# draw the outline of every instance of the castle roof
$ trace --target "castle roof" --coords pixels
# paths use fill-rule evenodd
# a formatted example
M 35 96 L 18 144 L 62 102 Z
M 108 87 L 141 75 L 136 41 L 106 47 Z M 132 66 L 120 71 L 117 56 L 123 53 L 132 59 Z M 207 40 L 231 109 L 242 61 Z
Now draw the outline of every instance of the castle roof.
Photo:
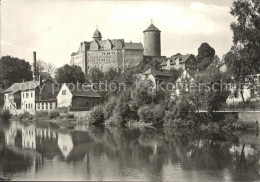
M 102 36 L 99 30 L 97 28 L 93 35 L 93 38 L 102 38 Z
M 145 30 L 142 32 L 147 32 L 152 31 L 161 32 L 158 28 L 153 25 L 153 23 L 151 23 L 151 25 Z
M 142 43 L 135 43 L 129 42 L 131 43 L 125 43 L 125 49 L 135 49 L 136 50 L 143 49 L 143 47 Z

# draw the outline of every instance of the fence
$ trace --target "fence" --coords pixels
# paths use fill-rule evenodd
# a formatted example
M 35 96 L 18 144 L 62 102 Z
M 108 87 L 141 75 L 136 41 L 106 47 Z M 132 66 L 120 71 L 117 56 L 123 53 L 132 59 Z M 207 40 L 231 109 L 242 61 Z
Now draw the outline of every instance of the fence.
M 252 111 L 257 112 L 255 111 L 260 111 L 260 103 L 246 103 L 244 104 L 234 105 L 230 105 L 223 108 L 224 111 L 243 111 L 241 112 L 248 111 Z

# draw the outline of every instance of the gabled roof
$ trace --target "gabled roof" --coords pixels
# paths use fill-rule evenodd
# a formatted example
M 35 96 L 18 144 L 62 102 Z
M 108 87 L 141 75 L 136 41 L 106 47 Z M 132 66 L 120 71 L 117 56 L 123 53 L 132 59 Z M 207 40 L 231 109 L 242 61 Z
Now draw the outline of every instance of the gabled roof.
M 164 66 L 167 65 L 166 61 L 169 60 L 170 60 L 170 65 L 175 65 L 177 60 L 178 59 L 179 59 L 179 63 L 185 63 L 190 57 L 194 57 L 196 59 L 194 55 L 190 54 L 185 55 L 181 55 L 177 54 L 179 55 L 174 55 L 169 58 L 164 62 L 160 65 Z
M 153 23 L 151 23 L 151 24 L 147 29 L 142 32 L 146 32 L 151 31 L 161 32 L 158 28 L 153 25 Z
M 121 49 L 120 47 L 121 50 L 124 45 L 124 39 L 108 39 L 104 40 L 95 40 L 91 41 L 91 44 L 95 43 L 99 45 L 101 48 L 98 50 L 102 50 L 105 49 L 101 47 L 107 44 L 107 42 L 110 42 L 112 47 L 112 49 L 118 49 L 118 44 L 121 43 L 122 45 Z
M 33 90 L 37 88 L 40 84 L 40 81 L 26 81 L 28 82 L 15 83 L 4 91 L 4 93 L 11 93 L 13 94 L 19 91 Z
M 71 92 L 73 96 L 91 97 L 100 98 L 100 96 L 92 87 L 88 85 L 80 84 L 66 83 L 66 85 Z
M 173 74 L 171 70 L 157 70 L 153 68 L 151 68 L 147 69 L 147 70 L 143 72 L 143 75 L 153 74 L 151 75 L 155 76 L 162 76 L 169 77 L 173 76 Z
M 143 47 L 142 43 L 135 43 L 129 42 L 131 43 L 125 43 L 125 49 L 133 49 L 137 50 L 142 49 L 143 51 Z

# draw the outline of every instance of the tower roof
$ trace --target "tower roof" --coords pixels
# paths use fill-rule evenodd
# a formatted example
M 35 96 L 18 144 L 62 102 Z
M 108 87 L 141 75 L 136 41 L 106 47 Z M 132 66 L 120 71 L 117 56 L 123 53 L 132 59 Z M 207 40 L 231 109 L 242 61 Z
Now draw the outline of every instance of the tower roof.
M 93 38 L 102 38 L 102 36 L 99 30 L 97 28 L 93 35 Z
M 158 28 L 153 25 L 153 23 L 151 23 L 151 24 L 147 29 L 142 32 L 146 32 L 151 31 L 161 32 Z

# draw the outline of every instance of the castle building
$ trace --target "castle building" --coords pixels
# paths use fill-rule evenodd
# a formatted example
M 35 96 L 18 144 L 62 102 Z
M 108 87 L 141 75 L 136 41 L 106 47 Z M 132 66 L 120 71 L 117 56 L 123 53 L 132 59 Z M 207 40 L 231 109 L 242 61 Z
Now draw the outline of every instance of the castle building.
M 134 66 L 138 65 L 143 58 L 143 47 L 142 43 L 125 42 L 124 39 L 110 39 L 102 40 L 102 35 L 97 28 L 93 35 L 93 41 L 87 42 L 85 41 L 80 43 L 78 51 L 71 54 L 71 60 L 70 65 L 76 65 L 80 66 L 86 75 L 90 69 L 95 67 L 99 68 L 103 72 L 107 71 L 111 68 L 117 71 L 124 71 L 126 67 Z
M 124 71 L 128 67 L 137 65 L 144 59 L 151 61 L 155 59 L 161 62 L 167 58 L 165 56 L 161 56 L 161 31 L 157 28 L 151 23 L 149 27 L 143 31 L 144 39 L 144 46 L 140 43 L 125 42 L 124 39 L 110 39 L 102 40 L 102 34 L 97 28 L 93 35 L 93 40 L 89 42 L 84 41 L 80 43 L 78 51 L 71 54 L 71 60 L 70 64 L 80 66 L 86 75 L 90 69 L 95 67 L 99 68 L 103 72 L 107 71 L 111 68 L 117 71 Z

